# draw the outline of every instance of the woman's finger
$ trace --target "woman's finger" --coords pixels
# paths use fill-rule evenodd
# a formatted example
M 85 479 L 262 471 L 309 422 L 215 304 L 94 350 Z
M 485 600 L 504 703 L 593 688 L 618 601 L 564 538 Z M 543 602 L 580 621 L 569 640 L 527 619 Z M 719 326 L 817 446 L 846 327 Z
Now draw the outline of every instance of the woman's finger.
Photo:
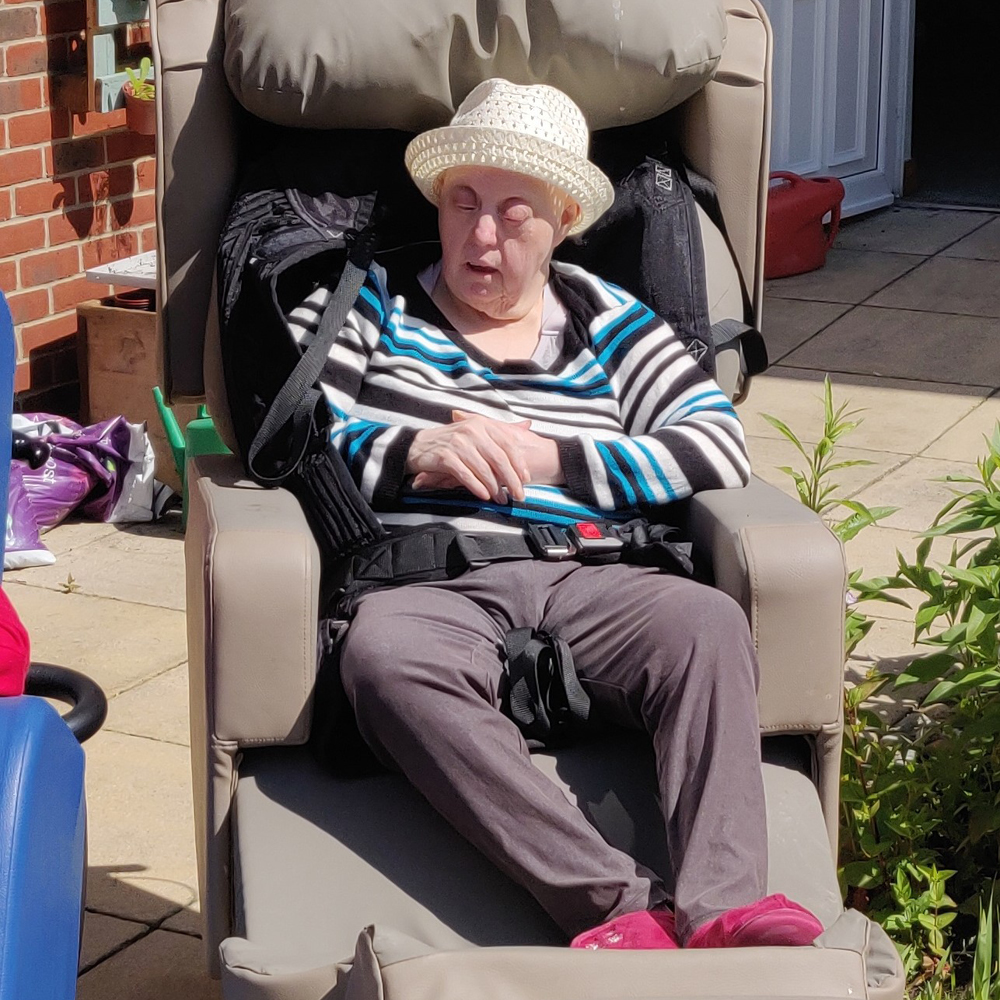
M 523 458 L 519 456 L 519 447 L 508 437 L 491 435 L 487 429 L 483 428 L 483 433 L 475 435 L 475 444 L 481 454 L 489 464 L 496 479 L 498 487 L 503 486 L 516 499 L 520 501 L 524 499 L 523 481 L 518 469 L 525 465 Z M 506 504 L 508 500 L 500 496 L 499 491 L 493 495 L 497 501 Z

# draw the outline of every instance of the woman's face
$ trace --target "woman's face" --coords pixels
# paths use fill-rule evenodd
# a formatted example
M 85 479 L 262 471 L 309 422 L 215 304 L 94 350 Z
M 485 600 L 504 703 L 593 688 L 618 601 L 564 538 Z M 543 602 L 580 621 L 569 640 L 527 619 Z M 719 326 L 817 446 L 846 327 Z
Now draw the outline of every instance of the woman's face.
M 450 294 L 460 302 L 494 319 L 520 319 L 536 305 L 548 278 L 548 267 L 552 253 L 577 218 L 578 206 L 561 191 L 542 181 L 494 167 L 457 167 L 444 172 L 439 193 L 439 228 L 442 247 L 442 276 Z

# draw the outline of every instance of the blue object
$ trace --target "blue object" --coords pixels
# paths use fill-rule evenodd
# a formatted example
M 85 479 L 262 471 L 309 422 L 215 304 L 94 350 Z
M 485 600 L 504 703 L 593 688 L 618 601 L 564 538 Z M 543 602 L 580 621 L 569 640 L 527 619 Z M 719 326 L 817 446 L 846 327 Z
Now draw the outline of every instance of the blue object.
M 6 540 L 8 491 L 11 449 L 11 416 L 13 405 L 13 388 L 16 357 L 15 352 L 14 327 L 9 308 L 1 290 L 0 292 L 0 511 L 4 515 L 2 519 L 3 531 L 0 535 L 0 581 L 2 581 L 3 561 Z
M 85 863 L 86 811 L 84 793 L 84 754 L 79 744 L 53 707 L 39 697 L 0 698 L 0 1000 L 72 1000 L 76 992 Z

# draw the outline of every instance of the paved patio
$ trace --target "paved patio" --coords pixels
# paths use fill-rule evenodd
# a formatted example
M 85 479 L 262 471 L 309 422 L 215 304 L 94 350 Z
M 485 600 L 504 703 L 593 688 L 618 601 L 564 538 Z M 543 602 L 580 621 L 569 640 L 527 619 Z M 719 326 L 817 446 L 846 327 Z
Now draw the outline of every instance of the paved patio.
M 912 553 L 915 532 L 924 529 L 948 495 L 946 486 L 932 480 L 949 472 L 970 471 L 1000 413 L 1000 215 L 897 207 L 845 225 L 824 270 L 768 284 L 764 328 L 773 367 L 756 381 L 742 411 L 757 474 L 791 492 L 791 481 L 774 467 L 797 462 L 794 450 L 760 415 L 776 414 L 805 440 L 813 443 L 822 424 L 822 377 L 831 373 L 837 398 L 864 409 L 865 423 L 846 440 L 843 456 L 869 459 L 873 464 L 844 471 L 843 494 L 870 504 L 897 504 L 901 509 L 882 526 L 868 529 L 847 547 L 849 564 L 872 575 L 893 569 L 896 549 Z M 218 999 L 221 990 L 202 972 L 188 748 L 182 533 L 176 518 L 157 525 L 126 528 L 80 523 L 62 525 L 45 537 L 58 559 L 54 566 L 6 573 L 5 586 L 32 634 L 34 657 L 86 671 L 104 687 L 110 702 L 106 727 L 87 744 L 90 864 L 80 1000 Z M 891 665 L 910 654 L 912 629 L 904 608 L 872 605 L 877 623 L 850 669 L 861 672 L 876 660 Z

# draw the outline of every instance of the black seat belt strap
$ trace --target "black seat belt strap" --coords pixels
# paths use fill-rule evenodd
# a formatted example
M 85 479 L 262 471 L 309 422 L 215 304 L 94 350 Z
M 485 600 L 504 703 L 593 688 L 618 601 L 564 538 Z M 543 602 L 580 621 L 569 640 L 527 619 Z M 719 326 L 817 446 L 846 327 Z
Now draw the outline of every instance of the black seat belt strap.
M 505 672 L 506 688 L 502 696 L 502 707 L 517 725 L 530 745 L 553 747 L 569 742 L 590 721 L 591 701 L 579 682 L 568 644 L 558 636 L 531 628 L 516 628 L 508 631 L 504 637 L 506 657 Z

